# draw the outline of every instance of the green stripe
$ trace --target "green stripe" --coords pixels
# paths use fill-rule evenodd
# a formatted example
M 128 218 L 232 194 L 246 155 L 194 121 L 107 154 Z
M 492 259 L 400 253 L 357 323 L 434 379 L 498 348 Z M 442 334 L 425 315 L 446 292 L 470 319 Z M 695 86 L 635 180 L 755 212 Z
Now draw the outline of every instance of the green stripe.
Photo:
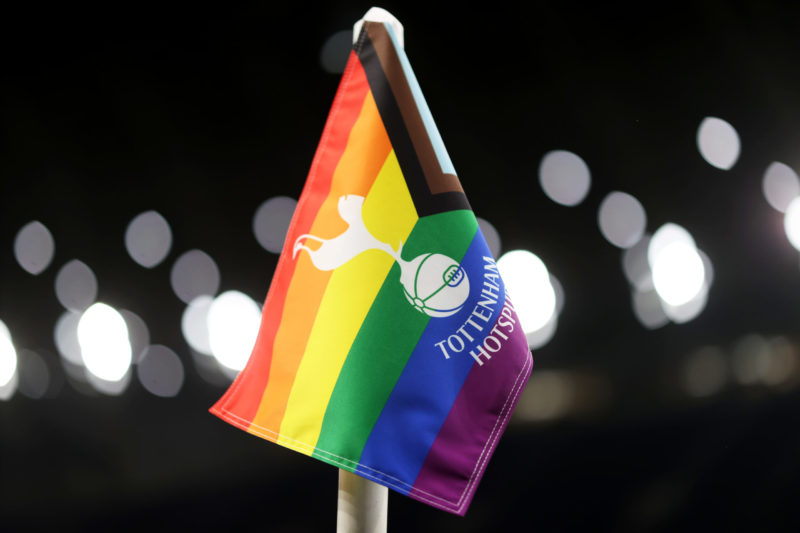
M 379 292 L 356 338 L 339 375 L 324 417 L 317 449 L 352 460 L 358 460 L 371 431 L 431 317 L 414 309 L 405 298 L 400 280 L 400 267 L 395 263 Z M 419 218 L 401 252 L 406 261 L 429 252 L 442 253 L 460 262 L 467 250 L 477 230 L 475 215 L 470 210 L 456 210 Z M 315 452 L 313 456 L 324 460 L 328 454 Z

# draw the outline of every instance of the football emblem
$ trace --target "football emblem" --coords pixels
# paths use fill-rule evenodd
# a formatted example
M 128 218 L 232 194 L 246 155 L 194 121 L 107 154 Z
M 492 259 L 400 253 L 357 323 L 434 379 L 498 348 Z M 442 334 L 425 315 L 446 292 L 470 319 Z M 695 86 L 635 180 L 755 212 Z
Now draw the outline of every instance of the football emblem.
M 431 253 L 421 255 L 410 261 L 399 261 L 401 272 L 400 280 L 406 297 L 415 309 L 432 317 L 444 317 L 453 315 L 461 309 L 469 296 L 469 282 L 465 271 L 455 260 L 442 254 Z

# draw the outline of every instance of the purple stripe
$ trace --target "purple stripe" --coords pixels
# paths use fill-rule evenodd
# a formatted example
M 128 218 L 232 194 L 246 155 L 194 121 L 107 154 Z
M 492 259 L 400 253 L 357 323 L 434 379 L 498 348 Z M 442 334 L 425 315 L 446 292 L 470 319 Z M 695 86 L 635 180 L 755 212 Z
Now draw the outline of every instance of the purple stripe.
M 520 393 L 528 379 L 533 363 L 526 338 L 519 325 L 516 314 L 512 313 L 514 331 L 510 332 L 507 328 L 498 328 L 510 336 L 496 353 L 490 353 L 491 358 L 481 366 L 474 364 L 459 394 L 427 456 L 409 496 L 445 510 L 463 515 L 467 509 L 490 458 L 517 402 Z M 508 323 L 507 317 L 500 316 L 497 324 Z

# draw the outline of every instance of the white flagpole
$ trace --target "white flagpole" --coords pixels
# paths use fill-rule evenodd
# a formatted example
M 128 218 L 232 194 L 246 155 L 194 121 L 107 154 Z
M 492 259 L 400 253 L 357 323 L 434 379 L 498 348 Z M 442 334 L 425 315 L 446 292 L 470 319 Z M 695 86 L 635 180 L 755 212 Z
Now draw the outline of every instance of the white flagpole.
M 337 533 L 385 533 L 387 529 L 388 505 L 388 488 L 344 470 L 339 469 L 339 480 L 337 518 Z
M 388 488 L 345 470 L 340 469 L 338 485 L 337 524 L 337 533 L 386 533 L 388 517 Z M 390 25 L 400 45 L 404 45 L 404 33 L 402 24 L 386 10 L 376 7 L 371 7 L 361 20 L 354 23 L 353 43 L 357 40 L 364 21 L 384 22 Z

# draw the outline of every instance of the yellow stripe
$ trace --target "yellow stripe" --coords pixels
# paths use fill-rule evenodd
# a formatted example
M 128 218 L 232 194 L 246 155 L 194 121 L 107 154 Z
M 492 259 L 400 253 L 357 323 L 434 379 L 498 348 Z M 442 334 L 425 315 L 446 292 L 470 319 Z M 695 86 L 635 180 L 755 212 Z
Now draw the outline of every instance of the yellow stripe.
M 384 251 L 367 250 L 334 271 L 318 311 L 316 319 L 287 404 L 286 412 L 281 425 L 279 443 L 294 448 L 299 444 L 315 446 L 319 436 L 325 411 L 340 371 L 360 327 L 394 263 L 394 259 Z M 400 241 L 405 242 L 418 218 L 395 155 L 392 150 L 365 201 L 362 212 L 365 225 L 378 240 L 388 243 L 396 250 Z

